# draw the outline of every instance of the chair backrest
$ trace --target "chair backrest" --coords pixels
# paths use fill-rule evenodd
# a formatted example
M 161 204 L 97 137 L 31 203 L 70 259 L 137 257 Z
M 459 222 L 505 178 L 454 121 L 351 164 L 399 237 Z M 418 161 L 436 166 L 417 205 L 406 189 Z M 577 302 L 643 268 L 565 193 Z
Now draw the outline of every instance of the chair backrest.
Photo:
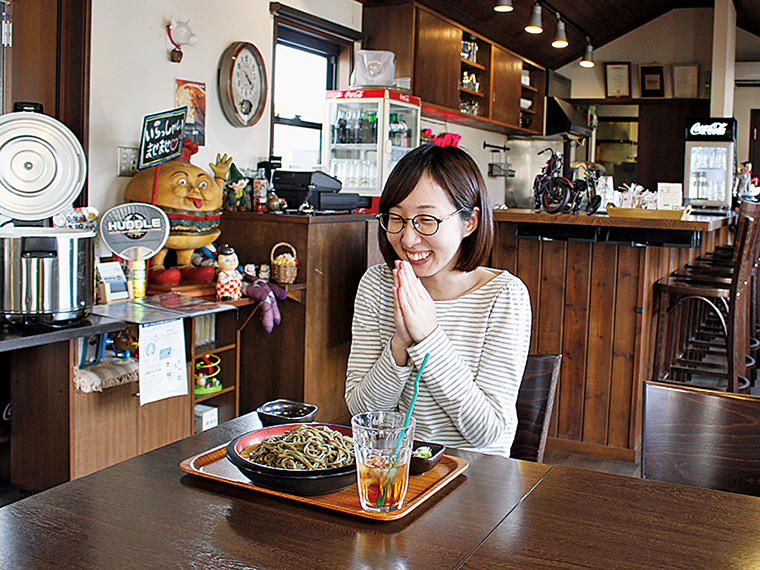
M 538 462 L 542 462 L 548 433 L 550 419 L 558 380 L 562 355 L 529 355 L 527 361 L 516 404 L 517 408 L 518 424 L 516 434 L 510 452 L 512 458 Z
M 644 382 L 643 420 L 642 478 L 732 492 L 760 496 L 760 397 L 652 382 Z

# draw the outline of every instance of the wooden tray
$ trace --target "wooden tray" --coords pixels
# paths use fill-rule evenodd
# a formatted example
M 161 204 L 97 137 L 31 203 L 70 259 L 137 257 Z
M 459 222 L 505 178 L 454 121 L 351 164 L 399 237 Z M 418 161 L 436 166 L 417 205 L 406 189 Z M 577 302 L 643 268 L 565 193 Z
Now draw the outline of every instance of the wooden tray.
M 361 510 L 356 483 L 342 490 L 324 495 L 310 496 L 299 496 L 255 486 L 226 458 L 226 444 L 220 446 L 182 461 L 179 466 L 185 472 L 206 478 L 259 492 L 361 517 L 385 521 L 396 520 L 404 517 L 439 491 L 468 468 L 469 464 L 466 460 L 457 457 L 444 455 L 436 466 L 429 471 L 420 475 L 411 475 L 404 506 L 399 510 L 383 513 L 375 513 Z
M 691 206 L 689 205 L 682 210 L 656 210 L 640 208 L 628 208 L 616 207 L 609 203 L 606 207 L 607 214 L 611 217 L 628 218 L 651 219 L 676 220 L 682 220 L 687 218 L 691 212 Z

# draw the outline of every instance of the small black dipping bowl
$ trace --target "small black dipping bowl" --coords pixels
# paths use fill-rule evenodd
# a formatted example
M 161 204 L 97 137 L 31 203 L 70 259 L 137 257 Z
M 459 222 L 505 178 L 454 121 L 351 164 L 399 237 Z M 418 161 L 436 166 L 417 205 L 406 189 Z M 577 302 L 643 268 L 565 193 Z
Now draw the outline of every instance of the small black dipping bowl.
M 442 458 L 445 447 L 443 445 L 415 440 L 413 444 L 413 452 L 422 447 L 430 447 L 431 451 L 431 457 L 427 458 L 420 458 L 413 455 L 412 456 L 410 464 L 410 473 L 413 475 L 421 474 L 433 468 L 440 460 Z
M 283 424 L 302 423 L 313 422 L 316 418 L 318 406 L 286 399 L 279 399 L 265 403 L 257 409 L 258 416 L 264 427 Z
M 356 482 L 357 476 L 355 463 L 342 467 L 312 470 L 295 470 L 264 466 L 252 462 L 239 455 L 246 448 L 272 436 L 281 435 L 297 424 L 283 424 L 265 428 L 246 433 L 232 440 L 225 449 L 227 457 L 254 485 L 294 495 L 304 496 L 326 494 L 340 490 Z M 323 425 L 350 437 L 352 433 L 351 427 L 338 425 L 313 423 L 313 425 Z

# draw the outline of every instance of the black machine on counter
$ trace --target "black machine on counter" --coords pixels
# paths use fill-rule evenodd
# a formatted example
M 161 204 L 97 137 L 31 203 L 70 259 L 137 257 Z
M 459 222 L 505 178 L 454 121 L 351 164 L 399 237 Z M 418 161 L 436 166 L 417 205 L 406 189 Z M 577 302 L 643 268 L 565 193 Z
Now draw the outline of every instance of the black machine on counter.
M 272 182 L 277 196 L 285 200 L 289 209 L 299 209 L 305 202 L 317 211 L 353 210 L 359 208 L 370 208 L 372 198 L 352 193 L 341 193 L 342 184 L 340 180 L 321 171 L 299 171 L 277 170 L 273 172 Z

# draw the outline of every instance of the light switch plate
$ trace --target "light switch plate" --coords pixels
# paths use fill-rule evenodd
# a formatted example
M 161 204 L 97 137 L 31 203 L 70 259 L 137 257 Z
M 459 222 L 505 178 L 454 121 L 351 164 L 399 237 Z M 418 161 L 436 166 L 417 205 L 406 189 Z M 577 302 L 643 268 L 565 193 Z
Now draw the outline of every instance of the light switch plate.
M 127 147 L 118 147 L 117 160 L 117 176 L 122 176 L 126 177 L 133 176 L 137 171 L 137 167 L 138 149 Z

